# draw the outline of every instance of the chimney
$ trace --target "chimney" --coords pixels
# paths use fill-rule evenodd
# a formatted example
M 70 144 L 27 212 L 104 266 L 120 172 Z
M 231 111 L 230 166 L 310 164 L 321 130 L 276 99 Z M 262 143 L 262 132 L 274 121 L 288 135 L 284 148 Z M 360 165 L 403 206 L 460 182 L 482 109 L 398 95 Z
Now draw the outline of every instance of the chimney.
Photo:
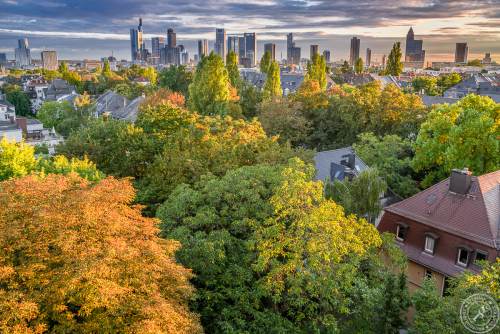
M 16 123 L 18 127 L 22 129 L 23 134 L 26 135 L 27 133 L 27 119 L 24 117 L 17 117 L 16 119 Z
M 449 185 L 449 191 L 453 193 L 465 195 L 468 193 L 471 184 L 471 180 L 472 174 L 467 168 L 462 169 L 464 170 L 453 169 L 451 175 Z
M 350 154 L 343 155 L 342 158 L 346 160 L 341 160 L 341 164 L 354 170 L 355 168 L 355 157 L 354 153 L 348 153 Z

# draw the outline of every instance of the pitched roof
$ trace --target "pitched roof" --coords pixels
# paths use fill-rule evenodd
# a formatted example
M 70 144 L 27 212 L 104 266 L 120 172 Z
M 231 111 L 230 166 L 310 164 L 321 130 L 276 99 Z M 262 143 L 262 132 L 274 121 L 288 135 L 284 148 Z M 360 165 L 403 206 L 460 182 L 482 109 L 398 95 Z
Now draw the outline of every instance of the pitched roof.
M 500 170 L 477 177 L 472 176 L 471 185 L 466 195 L 456 194 L 449 191 L 450 178 L 446 179 L 435 185 L 407 199 L 387 207 L 385 210 L 427 225 L 500 250 Z
M 340 149 L 318 152 L 316 154 L 314 158 L 316 171 L 316 180 L 320 180 L 324 181 L 331 178 L 332 167 L 332 163 L 336 165 L 342 165 L 341 161 L 345 159 L 345 156 L 354 153 L 351 147 L 340 148 Z M 365 170 L 369 168 L 361 159 L 361 158 L 354 154 L 355 160 L 356 172 L 358 173 Z

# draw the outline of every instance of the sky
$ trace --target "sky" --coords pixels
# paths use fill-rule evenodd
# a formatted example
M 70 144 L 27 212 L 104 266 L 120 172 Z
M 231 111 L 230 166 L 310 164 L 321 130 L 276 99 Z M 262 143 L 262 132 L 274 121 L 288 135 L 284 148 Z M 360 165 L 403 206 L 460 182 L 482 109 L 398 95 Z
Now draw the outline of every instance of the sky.
M 293 31 L 297 46 L 302 47 L 302 57 L 309 57 L 309 44 L 320 44 L 320 50 L 330 50 L 335 60 L 348 58 L 350 38 L 356 36 L 361 39 L 361 55 L 364 59 L 366 48 L 372 48 L 372 61 L 380 60 L 383 54 L 388 54 L 393 43 L 397 41 L 403 42 L 409 27 L 413 26 L 416 38 L 424 40 L 427 61 L 453 61 L 456 42 L 467 42 L 469 46 L 469 59 L 483 58 L 485 52 L 491 52 L 493 59 L 500 61 L 500 0 L 410 0 L 404 1 L 380 0 L 142 0 L 0 0 L 0 52 L 5 52 L 12 59 L 17 38 L 28 37 L 33 58 L 39 58 L 39 51 L 46 49 L 56 50 L 60 59 L 97 59 L 113 54 L 119 59 L 130 59 L 129 29 L 137 26 L 139 17 L 143 18 L 143 27 L 149 50 L 151 37 L 166 35 L 167 27 L 176 30 L 178 44 L 184 44 L 192 56 L 195 52 L 197 39 L 209 39 L 209 47 L 213 48 L 216 27 L 223 27 L 230 33 L 256 32 L 258 41 L 258 57 L 263 53 L 263 44 L 267 42 L 277 43 L 277 58 L 286 57 L 286 34 Z

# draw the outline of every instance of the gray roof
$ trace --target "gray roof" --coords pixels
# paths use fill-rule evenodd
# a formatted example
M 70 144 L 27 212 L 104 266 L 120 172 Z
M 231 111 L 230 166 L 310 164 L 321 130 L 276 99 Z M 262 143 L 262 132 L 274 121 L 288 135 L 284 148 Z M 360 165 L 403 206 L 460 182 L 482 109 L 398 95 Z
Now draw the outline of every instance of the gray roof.
M 139 107 L 145 98 L 141 96 L 131 101 L 130 101 L 125 97 L 111 90 L 106 92 L 98 98 L 95 102 L 96 112 L 99 116 L 105 113 L 109 113 L 112 118 L 134 122 L 137 118 Z
M 437 104 L 452 104 L 458 101 L 460 99 L 438 96 L 432 96 L 424 95 L 421 97 L 423 102 L 426 106 L 431 106 Z
M 286 88 L 291 92 L 295 92 L 300 86 L 304 80 L 304 75 L 299 73 L 293 73 L 281 72 L 280 75 L 281 87 L 284 92 Z M 254 71 L 241 71 L 241 77 L 248 82 L 261 90 L 264 86 L 266 81 L 266 74 L 260 72 Z
M 318 152 L 316 154 L 314 158 L 316 171 L 316 180 L 324 181 L 331 178 L 332 168 L 337 168 L 342 165 L 341 161 L 346 159 L 344 156 L 354 153 L 351 147 L 340 148 L 340 149 Z M 357 174 L 369 168 L 358 156 L 354 154 L 355 158 L 355 168 L 354 173 Z
M 18 125 L 9 121 L 0 121 L 0 131 L 8 131 L 15 130 L 19 129 Z

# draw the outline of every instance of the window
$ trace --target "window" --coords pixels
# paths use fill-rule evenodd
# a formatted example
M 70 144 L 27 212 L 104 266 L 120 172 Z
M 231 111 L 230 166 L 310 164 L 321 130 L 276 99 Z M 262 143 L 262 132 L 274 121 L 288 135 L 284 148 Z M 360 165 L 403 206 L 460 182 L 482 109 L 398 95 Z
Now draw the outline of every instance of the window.
M 400 241 L 404 241 L 405 240 L 408 228 L 408 226 L 403 224 L 399 224 L 397 225 L 396 234 L 396 239 Z
M 425 239 L 425 246 L 424 248 L 425 252 L 432 254 L 434 253 L 435 242 L 435 238 L 431 236 L 426 236 Z
M 476 250 L 475 261 L 476 262 L 480 261 L 484 261 L 487 260 L 488 256 L 487 252 L 482 251 L 480 250 Z
M 431 279 L 432 277 L 432 271 L 428 269 L 426 269 L 425 272 L 425 278 Z
M 468 264 L 470 251 L 464 248 L 459 248 L 458 251 L 457 263 L 462 266 L 466 267 Z

